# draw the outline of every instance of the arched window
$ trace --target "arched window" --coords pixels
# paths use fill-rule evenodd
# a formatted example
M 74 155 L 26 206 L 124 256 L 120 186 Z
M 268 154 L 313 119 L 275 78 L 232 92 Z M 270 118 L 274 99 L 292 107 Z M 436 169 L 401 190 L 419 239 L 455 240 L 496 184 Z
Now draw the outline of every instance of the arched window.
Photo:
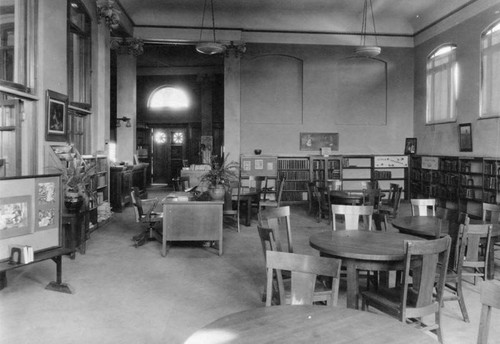
M 439 123 L 453 121 L 456 119 L 456 107 L 458 74 L 456 62 L 456 45 L 452 44 L 447 44 L 441 46 L 436 49 L 428 56 L 426 73 L 427 81 L 427 87 L 426 94 L 427 106 L 426 123 Z
M 481 35 L 481 117 L 500 117 L 500 97 L 498 96 L 500 93 L 500 21 L 497 22 L 489 26 Z
M 172 109 L 184 109 L 189 107 L 189 98 L 187 93 L 182 89 L 177 87 L 171 86 L 162 86 L 162 87 L 155 89 L 151 94 L 148 101 L 148 108 L 155 109 L 167 108 Z

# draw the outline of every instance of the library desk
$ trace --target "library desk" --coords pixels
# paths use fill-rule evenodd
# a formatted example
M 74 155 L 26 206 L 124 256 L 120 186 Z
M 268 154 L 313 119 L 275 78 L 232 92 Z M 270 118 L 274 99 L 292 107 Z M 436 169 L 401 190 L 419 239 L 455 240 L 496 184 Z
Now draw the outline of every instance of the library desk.
M 430 344 L 438 342 L 426 333 L 416 328 L 384 315 L 338 307 L 320 306 L 283 306 L 261 307 L 227 315 L 198 330 L 187 339 L 184 344 L 247 343 L 284 343 L 288 344 L 301 343 L 329 344 L 342 343 L 381 344 Z
M 34 261 L 26 264 L 10 264 L 9 261 L 0 262 L 0 290 L 7 286 L 7 278 L 6 273 L 7 271 L 22 267 L 49 259 L 52 259 L 56 264 L 56 281 L 53 281 L 48 284 L 45 289 L 61 292 L 72 294 L 73 292 L 70 286 L 65 283 L 62 283 L 62 256 L 71 254 L 73 251 L 68 248 L 56 248 L 52 249 L 48 249 L 40 251 L 34 253 Z
M 163 207 L 162 247 L 161 252 L 162 256 L 166 256 L 169 248 L 166 242 L 179 241 L 218 241 L 218 251 L 219 257 L 223 252 L 223 201 L 188 201 L 168 200 L 167 198 L 162 201 Z

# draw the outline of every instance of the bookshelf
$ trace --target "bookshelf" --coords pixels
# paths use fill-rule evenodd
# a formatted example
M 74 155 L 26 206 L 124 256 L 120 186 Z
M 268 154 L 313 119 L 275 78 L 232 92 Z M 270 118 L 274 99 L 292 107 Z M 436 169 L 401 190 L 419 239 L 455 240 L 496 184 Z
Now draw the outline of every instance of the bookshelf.
M 310 180 L 310 161 L 309 157 L 278 157 L 278 177 L 280 178 L 285 177 L 285 183 L 282 195 L 282 202 L 291 203 L 299 203 L 306 202 L 308 198 L 308 190 L 307 185 Z
M 372 181 L 373 160 L 373 156 L 344 156 L 342 162 L 342 189 L 345 191 L 359 191 L 364 189 L 363 182 L 368 182 Z
M 90 196 L 89 201 L 89 209 L 91 213 L 96 212 L 98 207 L 103 205 L 105 202 L 109 202 L 109 165 L 108 160 L 106 155 L 83 155 L 82 158 L 88 166 L 95 166 L 95 174 L 92 176 L 88 190 Z M 97 223 L 92 220 L 91 220 L 92 223 Z
M 500 159 L 489 157 L 430 156 L 411 156 L 410 182 L 411 198 L 437 198 L 439 206 L 448 207 L 454 207 L 475 217 L 482 217 L 482 203 L 498 204 L 500 197 L 499 183 L 500 173 Z
M 310 180 L 320 187 L 326 187 L 328 180 L 342 180 L 342 156 L 310 156 L 310 173 L 311 175 Z

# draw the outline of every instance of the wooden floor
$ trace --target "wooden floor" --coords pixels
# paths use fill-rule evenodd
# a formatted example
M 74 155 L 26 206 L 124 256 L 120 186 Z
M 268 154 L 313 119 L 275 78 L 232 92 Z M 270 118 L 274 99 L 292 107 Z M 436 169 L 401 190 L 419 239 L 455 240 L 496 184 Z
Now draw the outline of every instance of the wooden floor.
M 254 218 L 250 227 L 242 226 L 239 234 L 234 227 L 226 226 L 224 230 L 224 254 L 219 257 L 216 250 L 194 243 L 173 245 L 166 258 L 160 255 L 161 243 L 149 242 L 137 248 L 133 246 L 132 237 L 144 228 L 135 223 L 132 206 L 127 206 L 122 213 L 115 213 L 107 225 L 93 232 L 87 244 L 86 254 L 77 254 L 75 260 L 63 257 L 63 282 L 67 282 L 76 293 L 69 295 L 46 290 L 45 286 L 55 278 L 55 265 L 51 260 L 7 272 L 8 286 L 0 292 L 0 343 L 119 343 L 123 344 L 152 343 L 181 344 L 191 333 L 222 316 L 239 311 L 264 306 L 260 298 L 265 282 L 264 260 Z M 444 306 L 442 323 L 445 343 L 450 344 L 475 344 L 479 322 L 479 284 L 465 283 L 465 297 L 471 322 L 463 323 L 457 302 L 450 302 Z M 302 207 L 293 207 L 291 219 L 295 252 L 316 255 L 316 251 L 309 246 L 308 236 L 330 228 L 325 220 L 319 223 Z M 492 321 L 491 338 L 500 338 L 500 314 L 495 310 Z M 338 307 L 345 307 L 345 284 L 342 280 Z M 161 196 L 165 190 L 158 188 L 148 196 Z M 403 204 L 401 215 L 410 210 L 408 204 Z M 500 277 L 498 264 L 496 278 Z

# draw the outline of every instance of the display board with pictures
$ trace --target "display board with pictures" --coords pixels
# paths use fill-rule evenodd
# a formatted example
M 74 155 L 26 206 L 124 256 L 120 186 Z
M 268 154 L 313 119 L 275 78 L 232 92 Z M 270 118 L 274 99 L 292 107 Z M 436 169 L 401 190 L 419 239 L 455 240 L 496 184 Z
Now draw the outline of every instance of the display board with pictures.
M 62 242 L 61 203 L 61 177 L 58 173 L 50 175 L 41 175 L 4 178 L 0 179 L 0 188 L 2 192 L 0 196 L 0 261 L 9 259 L 11 253 L 9 247 L 16 245 L 27 245 L 32 247 L 35 252 L 47 249 L 60 247 Z

